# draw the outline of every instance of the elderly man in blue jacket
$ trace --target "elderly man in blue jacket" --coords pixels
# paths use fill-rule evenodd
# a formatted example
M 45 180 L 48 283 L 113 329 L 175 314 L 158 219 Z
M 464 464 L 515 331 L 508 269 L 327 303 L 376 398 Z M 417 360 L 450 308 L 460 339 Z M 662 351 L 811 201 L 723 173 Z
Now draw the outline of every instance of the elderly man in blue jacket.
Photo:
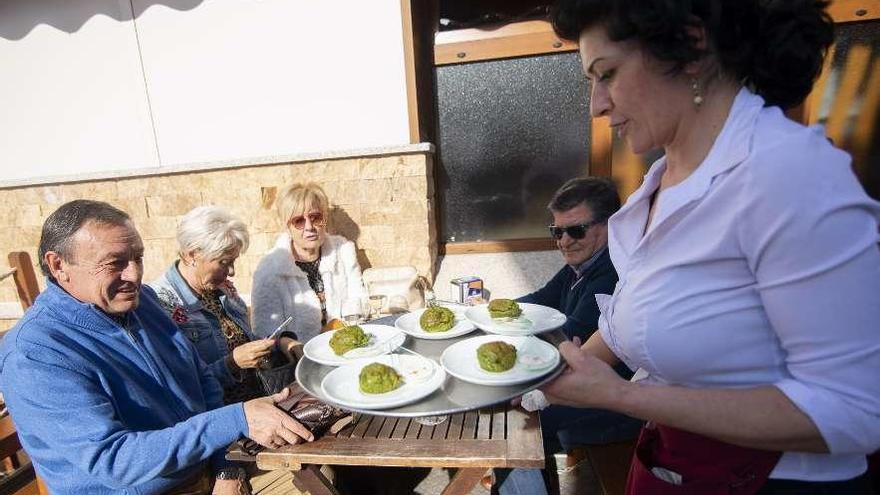
M 305 428 L 273 405 L 273 400 L 282 400 L 286 394 L 223 406 L 222 388 L 184 336 L 159 305 L 154 292 L 142 284 L 144 244 L 128 215 L 106 203 L 78 200 L 64 204 L 46 219 L 38 251 L 42 270 L 47 276 L 47 288 L 0 344 L 0 384 L 23 446 L 52 494 L 127 494 L 198 493 L 201 489 L 218 494 L 239 494 L 242 482 L 237 468 L 230 469 L 223 458 L 226 445 L 245 435 L 270 448 L 313 438 Z

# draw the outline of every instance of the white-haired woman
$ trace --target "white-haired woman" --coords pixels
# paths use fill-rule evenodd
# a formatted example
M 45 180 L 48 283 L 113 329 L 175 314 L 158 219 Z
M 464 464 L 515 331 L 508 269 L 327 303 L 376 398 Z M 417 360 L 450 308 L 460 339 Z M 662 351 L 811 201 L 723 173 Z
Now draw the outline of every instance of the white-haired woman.
M 276 200 L 277 212 L 286 232 L 279 237 L 274 248 L 261 260 L 254 274 L 253 289 L 253 322 L 256 335 L 265 335 L 289 316 L 293 316 L 293 331 L 300 341 L 305 342 L 319 333 L 327 322 L 340 317 L 342 300 L 356 298 L 366 298 L 366 294 L 354 244 L 343 236 L 328 234 L 329 202 L 325 193 L 316 183 L 292 184 L 284 189 Z
M 215 205 L 194 208 L 183 217 L 177 229 L 179 256 L 160 278 L 150 284 L 156 291 L 162 305 L 188 338 L 192 341 L 201 357 L 212 369 L 224 387 L 224 399 L 229 404 L 265 395 L 255 371 L 261 359 L 268 356 L 276 344 L 289 356 L 297 342 L 288 335 L 277 340 L 269 339 L 256 340 L 249 325 L 246 305 L 238 295 L 229 277 L 234 276 L 234 262 L 248 248 L 249 238 L 245 223 Z

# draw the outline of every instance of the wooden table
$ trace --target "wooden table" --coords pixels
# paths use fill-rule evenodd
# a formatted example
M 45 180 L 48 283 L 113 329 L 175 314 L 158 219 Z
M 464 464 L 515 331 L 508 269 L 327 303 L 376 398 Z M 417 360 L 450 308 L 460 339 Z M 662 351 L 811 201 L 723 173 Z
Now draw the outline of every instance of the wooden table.
M 462 495 L 470 493 L 489 468 L 544 468 L 544 457 L 540 423 L 537 413 L 528 413 L 519 408 L 501 405 L 493 408 L 451 415 L 445 422 L 435 426 L 425 426 L 412 419 L 365 415 L 360 415 L 348 426 L 335 435 L 327 435 L 311 443 L 287 446 L 280 449 L 263 451 L 254 458 L 234 449 L 230 450 L 227 456 L 230 460 L 255 461 L 261 470 L 286 469 L 294 472 L 293 482 L 297 489 L 316 495 L 339 494 L 319 470 L 322 465 L 428 467 L 459 468 L 442 495 Z

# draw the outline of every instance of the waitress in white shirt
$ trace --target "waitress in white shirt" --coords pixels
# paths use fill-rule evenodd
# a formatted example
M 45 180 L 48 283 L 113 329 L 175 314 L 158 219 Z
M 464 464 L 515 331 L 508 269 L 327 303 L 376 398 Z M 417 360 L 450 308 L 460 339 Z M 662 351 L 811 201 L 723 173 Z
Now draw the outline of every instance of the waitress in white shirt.
M 544 389 L 552 403 L 605 408 L 650 421 L 642 432 L 628 482 L 630 494 L 866 493 L 866 455 L 880 448 L 880 258 L 878 247 L 879 204 L 867 197 L 851 171 L 849 155 L 831 146 L 820 128 L 807 128 L 786 118 L 782 110 L 799 104 L 810 90 L 832 38 L 832 24 L 819 1 L 708 0 L 697 2 L 610 0 L 563 0 L 554 8 L 553 19 L 558 35 L 579 42 L 584 72 L 591 82 L 591 113 L 606 118 L 636 154 L 661 147 L 666 154 L 651 167 L 640 187 L 609 221 L 609 251 L 620 278 L 613 295 L 597 296 L 601 312 L 598 331 L 580 348 L 568 342 L 559 347 L 571 370 Z M 643 380 L 624 382 L 610 367 L 621 359 Z

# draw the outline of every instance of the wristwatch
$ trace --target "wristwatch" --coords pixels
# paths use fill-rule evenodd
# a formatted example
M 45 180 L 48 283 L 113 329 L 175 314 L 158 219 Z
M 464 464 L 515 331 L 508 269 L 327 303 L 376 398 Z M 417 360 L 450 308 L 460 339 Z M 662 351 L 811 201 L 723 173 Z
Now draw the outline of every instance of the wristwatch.
M 246 477 L 246 473 L 243 467 L 232 466 L 230 467 L 226 467 L 217 472 L 215 478 L 219 480 L 244 480 Z
M 235 466 L 229 466 L 231 467 L 226 467 L 217 472 L 215 476 L 216 480 L 238 480 L 238 490 L 240 495 L 250 495 L 252 494 L 250 486 L 247 480 L 246 472 L 244 468 Z

